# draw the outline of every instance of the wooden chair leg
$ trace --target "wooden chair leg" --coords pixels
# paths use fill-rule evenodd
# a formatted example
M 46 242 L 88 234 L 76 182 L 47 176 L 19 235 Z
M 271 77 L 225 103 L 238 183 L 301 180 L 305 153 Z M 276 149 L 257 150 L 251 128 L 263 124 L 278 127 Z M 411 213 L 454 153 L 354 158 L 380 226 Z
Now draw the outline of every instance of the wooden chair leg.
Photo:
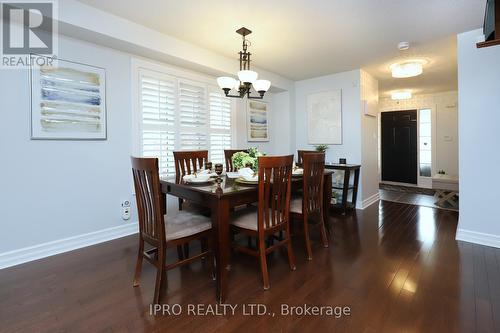
M 177 247 L 178 259 L 180 261 L 184 259 L 183 250 L 182 245 L 178 245 Z
M 321 237 L 324 249 L 329 247 L 328 240 L 326 232 L 325 224 L 323 214 L 323 213 L 321 210 L 320 217 L 320 229 Z
M 160 301 L 161 292 L 164 290 L 164 284 L 166 283 L 165 272 L 165 257 L 164 250 L 159 249 L 158 256 L 158 262 L 156 278 L 154 296 L 153 300 L 153 304 L 158 304 Z
M 290 234 L 289 226 L 288 225 L 286 232 L 286 236 L 288 240 L 287 245 L 288 254 L 289 264 L 291 270 L 294 271 L 296 270 L 295 258 L 293 252 Z
M 310 243 L 308 219 L 306 214 L 303 214 L 303 223 L 304 235 L 305 245 L 306 243 L 307 260 L 312 260 L 312 256 L 311 243 Z
M 139 241 L 138 257 L 137 257 L 135 273 L 134 277 L 133 286 L 136 287 L 140 285 L 141 274 L 142 270 L 143 255 L 144 247 L 144 242 L 141 237 Z
M 187 259 L 189 258 L 189 243 L 185 243 L 184 246 L 184 258 Z
M 262 275 L 263 281 L 263 289 L 267 291 L 270 287 L 269 280 L 269 276 L 268 272 L 266 255 L 265 250 L 265 239 L 260 239 L 260 237 L 258 241 L 259 243 L 259 256 Z

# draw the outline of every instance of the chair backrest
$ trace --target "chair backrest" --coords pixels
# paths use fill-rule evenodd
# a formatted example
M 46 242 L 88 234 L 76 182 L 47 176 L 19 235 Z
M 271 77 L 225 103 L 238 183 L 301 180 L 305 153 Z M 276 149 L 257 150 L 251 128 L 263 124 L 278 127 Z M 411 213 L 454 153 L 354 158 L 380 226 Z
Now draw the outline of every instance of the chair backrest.
M 303 154 L 303 211 L 305 213 L 309 213 L 321 210 L 323 200 L 323 189 L 325 161 L 325 154 L 323 153 L 313 152 L 315 153 L 307 153 Z
M 138 211 L 139 226 L 141 237 L 149 243 L 155 246 L 160 246 L 165 244 L 165 228 L 162 209 L 161 194 L 161 187 L 158 168 L 158 158 L 141 158 L 131 157 L 133 177 Z
M 247 152 L 247 150 L 243 149 L 227 149 L 225 150 L 224 150 L 226 169 L 227 172 L 232 172 L 236 171 L 234 167 L 232 161 L 232 155 L 238 152 Z
M 179 183 L 184 175 L 190 174 L 204 169 L 206 161 L 208 163 L 208 150 L 199 150 L 195 151 L 173 151 L 174 158 L 176 177 L 176 182 Z
M 297 150 L 297 163 L 298 165 L 302 165 L 303 163 L 303 155 L 306 153 L 317 153 L 317 151 L 313 150 Z
M 287 156 L 259 157 L 258 161 L 259 165 L 259 185 L 258 225 L 259 231 L 274 228 L 289 222 L 289 210 L 291 190 L 291 179 L 293 160 L 293 155 Z

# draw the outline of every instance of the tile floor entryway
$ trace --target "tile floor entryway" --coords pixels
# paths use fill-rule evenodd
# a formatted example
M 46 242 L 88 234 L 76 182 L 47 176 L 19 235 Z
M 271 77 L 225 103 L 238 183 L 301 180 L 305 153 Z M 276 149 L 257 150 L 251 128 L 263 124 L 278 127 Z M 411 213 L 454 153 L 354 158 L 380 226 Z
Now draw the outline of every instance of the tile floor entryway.
M 379 190 L 381 200 L 402 203 L 410 204 L 428 207 L 458 211 L 458 210 L 451 207 L 442 207 L 435 204 L 436 199 L 429 193 L 432 193 L 432 190 L 421 189 L 419 188 L 415 188 L 414 191 L 408 187 L 388 186 L 382 183 Z M 415 192 L 421 192 L 419 193 L 413 193 Z

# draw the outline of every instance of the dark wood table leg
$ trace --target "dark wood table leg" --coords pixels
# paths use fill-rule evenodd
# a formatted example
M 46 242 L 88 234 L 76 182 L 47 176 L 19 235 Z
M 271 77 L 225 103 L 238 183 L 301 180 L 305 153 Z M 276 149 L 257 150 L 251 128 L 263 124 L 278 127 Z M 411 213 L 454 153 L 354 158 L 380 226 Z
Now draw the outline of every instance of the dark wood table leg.
M 330 232 L 330 219 L 329 221 L 331 204 L 332 194 L 332 174 L 327 174 L 329 175 L 325 175 L 324 179 L 323 190 L 323 216 L 324 218 L 325 226 L 328 232 Z
M 344 173 L 343 192 L 342 197 L 342 210 L 343 210 L 342 214 L 345 215 L 348 207 L 348 194 L 350 178 L 350 171 L 351 170 L 347 169 L 343 171 L 345 172 Z
M 167 195 L 164 193 L 162 193 L 161 196 L 161 207 L 162 215 L 166 215 L 167 213 Z
M 229 257 L 230 255 L 229 230 L 229 204 L 227 199 L 222 198 L 216 199 L 212 205 L 212 226 L 215 240 L 214 243 L 214 247 L 216 263 L 216 299 L 218 303 L 223 304 L 227 298 L 228 286 L 228 278 L 230 267 Z
M 360 170 L 359 168 L 355 170 L 354 178 L 354 182 L 353 184 L 354 186 L 352 196 L 352 204 L 354 210 L 356 207 L 357 196 L 359 179 L 360 174 Z

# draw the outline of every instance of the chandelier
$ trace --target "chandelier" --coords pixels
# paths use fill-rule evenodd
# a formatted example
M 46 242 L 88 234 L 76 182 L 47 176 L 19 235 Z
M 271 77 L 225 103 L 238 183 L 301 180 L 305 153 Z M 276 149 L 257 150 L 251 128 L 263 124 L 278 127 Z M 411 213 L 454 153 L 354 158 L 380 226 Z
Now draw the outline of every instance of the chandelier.
M 252 32 L 248 29 L 243 27 L 235 31 L 242 36 L 243 40 L 242 45 L 242 51 L 239 52 L 239 59 L 240 69 L 237 74 L 238 78 L 237 80 L 232 77 L 220 77 L 216 79 L 219 86 L 224 92 L 226 97 L 242 98 L 246 95 L 250 99 L 263 99 L 264 94 L 271 87 L 271 82 L 267 80 L 262 80 L 258 79 L 258 73 L 254 71 L 250 70 L 250 59 L 251 53 L 247 51 L 250 42 L 245 37 Z M 252 86 L 259 94 L 259 96 L 251 96 L 251 90 Z M 230 95 L 230 89 L 234 89 L 238 91 L 238 95 Z

